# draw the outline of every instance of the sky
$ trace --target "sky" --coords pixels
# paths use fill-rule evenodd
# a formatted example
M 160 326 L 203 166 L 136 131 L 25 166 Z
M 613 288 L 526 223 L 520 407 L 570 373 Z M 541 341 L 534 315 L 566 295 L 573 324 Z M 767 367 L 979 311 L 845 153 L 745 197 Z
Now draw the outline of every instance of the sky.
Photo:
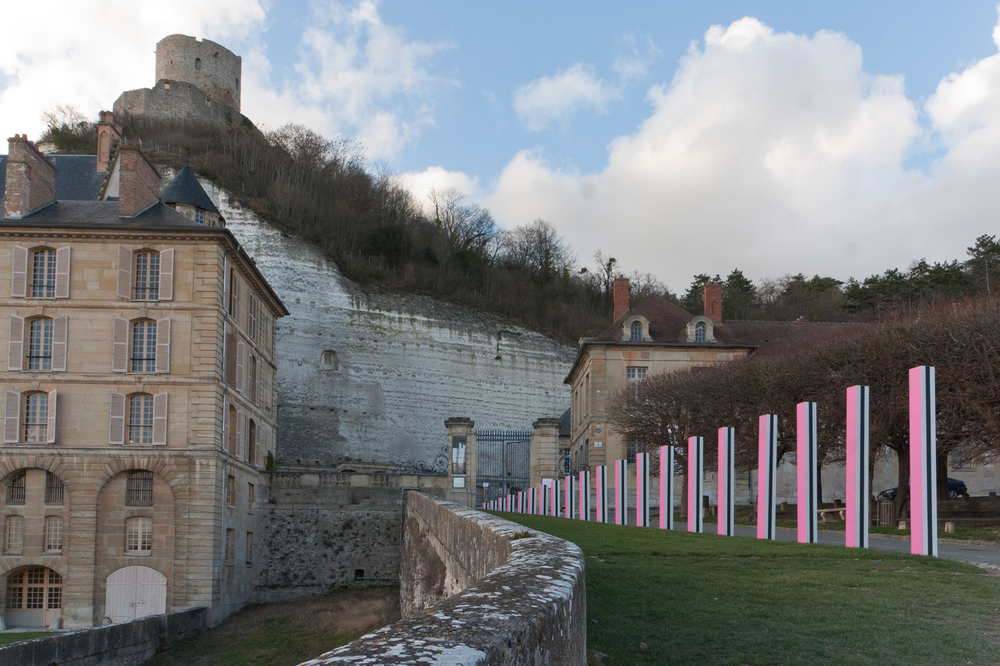
M 593 267 L 595 250 L 617 258 L 622 270 L 653 273 L 675 291 L 683 291 L 696 273 L 723 274 L 737 267 L 754 280 L 798 273 L 861 278 L 923 258 L 929 261 L 961 260 L 978 235 L 1000 233 L 1000 27 L 997 2 L 956 3 L 885 0 L 793 2 L 568 2 L 413 0 L 175 0 L 170 3 L 129 0 L 51 0 L 0 5 L 0 129 L 38 137 L 42 112 L 61 103 L 94 118 L 124 90 L 153 86 L 156 41 L 179 32 L 220 42 L 243 58 L 243 113 L 266 130 L 294 121 L 332 138 L 345 135 L 361 143 L 372 168 L 395 172 L 422 203 L 430 191 L 453 187 L 491 211 L 500 225 L 508 229 L 541 218 L 552 224 L 575 251 L 579 266 Z

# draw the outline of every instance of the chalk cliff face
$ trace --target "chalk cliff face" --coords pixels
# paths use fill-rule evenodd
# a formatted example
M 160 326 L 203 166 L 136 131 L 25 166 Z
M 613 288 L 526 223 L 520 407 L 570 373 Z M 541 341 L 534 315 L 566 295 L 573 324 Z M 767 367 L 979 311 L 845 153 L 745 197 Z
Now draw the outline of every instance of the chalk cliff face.
M 326 465 L 360 462 L 444 471 L 447 463 L 445 418 L 463 416 L 475 420 L 477 428 L 528 429 L 536 418 L 559 416 L 569 405 L 569 389 L 563 383 L 576 352 L 535 332 L 505 324 L 497 318 L 422 296 L 365 292 L 341 275 L 335 265 L 312 245 L 278 230 L 230 199 L 228 193 L 203 180 L 203 185 L 231 229 L 292 314 L 278 321 L 276 348 L 278 403 L 277 457 L 283 462 Z

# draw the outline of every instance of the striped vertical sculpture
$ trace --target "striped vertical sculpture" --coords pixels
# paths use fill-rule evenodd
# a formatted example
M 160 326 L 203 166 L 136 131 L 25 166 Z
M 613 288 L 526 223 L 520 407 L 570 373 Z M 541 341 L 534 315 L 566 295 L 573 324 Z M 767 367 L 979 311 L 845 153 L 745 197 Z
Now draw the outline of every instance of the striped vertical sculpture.
M 550 500 L 549 515 L 553 517 L 559 517 L 560 514 L 559 509 L 559 498 L 560 500 L 559 484 L 558 477 L 549 481 L 550 491 Z
M 775 470 L 777 454 L 777 416 L 772 414 L 759 416 L 759 454 L 758 477 L 757 510 L 757 539 L 776 539 L 775 522 L 775 505 L 776 501 Z
M 735 504 L 734 499 L 734 464 L 735 430 L 730 427 L 723 427 L 718 430 L 718 486 L 717 490 L 718 502 L 718 535 L 735 536 L 734 517 Z
M 523 513 L 523 491 L 518 491 L 516 497 L 516 502 L 515 513 Z
M 590 517 L 590 471 L 580 471 L 579 476 L 579 499 L 578 504 L 580 520 L 589 521 Z
M 575 506 L 574 479 L 573 475 L 567 475 L 564 480 L 564 492 L 565 496 L 564 503 L 564 518 L 571 519 L 576 515 L 574 511 Z
M 818 473 L 817 452 L 817 404 L 813 402 L 802 402 L 797 405 L 797 447 L 796 451 L 797 475 L 797 539 L 799 543 L 818 543 L 818 520 L 817 477 Z
M 549 506 L 548 487 L 544 481 L 540 484 L 539 491 L 539 509 L 538 514 L 544 516 L 548 515 L 548 504 Z
M 649 527 L 649 512 L 650 508 L 649 491 L 649 453 L 636 453 L 636 526 Z
M 659 520 L 659 528 L 672 530 L 674 526 L 674 447 L 665 445 L 660 447 L 660 455 Z
M 869 387 L 857 385 L 847 388 L 846 439 L 846 528 L 845 547 L 869 548 L 870 503 L 869 466 Z
M 935 368 L 928 366 L 919 366 L 909 370 L 910 479 L 911 554 L 938 556 L 937 524 L 936 416 Z
M 687 449 L 688 465 L 688 476 L 687 485 L 688 495 L 687 528 L 689 532 L 703 533 L 704 517 L 703 497 L 704 459 L 704 443 L 702 437 L 689 437 Z
M 529 515 L 535 515 L 535 510 L 536 498 L 535 489 L 530 487 L 525 491 L 526 499 L 526 513 Z
M 627 460 L 623 459 L 615 461 L 615 525 L 627 525 Z
M 595 507 L 596 511 L 595 520 L 600 523 L 608 523 L 608 497 L 607 474 L 607 466 L 597 466 L 595 469 Z

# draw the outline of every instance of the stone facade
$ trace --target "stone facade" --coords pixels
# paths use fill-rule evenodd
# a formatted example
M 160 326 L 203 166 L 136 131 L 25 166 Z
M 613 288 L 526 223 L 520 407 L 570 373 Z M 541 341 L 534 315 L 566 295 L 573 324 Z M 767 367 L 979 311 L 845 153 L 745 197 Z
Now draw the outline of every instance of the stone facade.
M 41 566 L 60 595 L 44 601 L 46 616 L 59 615 L 66 628 L 91 627 L 122 613 L 113 609 L 119 585 L 154 586 L 164 606 L 141 609 L 156 613 L 206 605 L 212 623 L 248 603 L 253 585 L 254 492 L 262 466 L 273 447 L 276 409 L 273 354 L 274 321 L 286 311 L 234 237 L 223 228 L 200 227 L 157 201 L 157 174 L 137 150 L 120 152 L 121 196 L 118 202 L 55 202 L 26 217 L 0 219 L 0 348 L 9 353 L 0 375 L 5 390 L 4 443 L 0 449 L 0 509 L 4 522 L 0 585 L 10 587 Z M 19 609 L 3 608 L 7 619 L 38 625 L 22 598 Z M 50 251 L 54 257 L 53 291 L 46 291 L 49 272 L 36 269 Z M 152 275 L 154 257 L 159 276 Z

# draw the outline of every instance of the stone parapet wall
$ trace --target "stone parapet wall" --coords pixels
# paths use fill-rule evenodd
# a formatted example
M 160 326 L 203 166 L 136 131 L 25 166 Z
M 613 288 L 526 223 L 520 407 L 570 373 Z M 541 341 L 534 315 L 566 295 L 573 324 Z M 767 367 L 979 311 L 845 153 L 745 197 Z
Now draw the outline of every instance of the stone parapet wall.
M 127 666 L 142 664 L 150 658 L 159 650 L 178 640 L 189 637 L 207 628 L 208 624 L 208 612 L 206 608 L 195 608 L 178 612 L 143 618 L 128 622 L 21 642 L 0 647 L 0 664 L 22 664 L 86 666 L 110 665 Z
M 408 491 L 400 590 L 405 619 L 306 663 L 311 666 L 346 663 L 397 664 L 427 663 L 564 665 L 586 664 L 586 607 L 583 553 L 576 545 L 478 511 Z
M 416 488 L 442 497 L 447 491 L 447 476 L 341 473 L 322 471 L 262 473 L 256 519 L 256 533 L 260 535 L 255 557 L 256 583 L 252 599 L 259 603 L 285 601 L 328 592 L 341 587 L 395 584 L 399 578 L 402 488 Z

